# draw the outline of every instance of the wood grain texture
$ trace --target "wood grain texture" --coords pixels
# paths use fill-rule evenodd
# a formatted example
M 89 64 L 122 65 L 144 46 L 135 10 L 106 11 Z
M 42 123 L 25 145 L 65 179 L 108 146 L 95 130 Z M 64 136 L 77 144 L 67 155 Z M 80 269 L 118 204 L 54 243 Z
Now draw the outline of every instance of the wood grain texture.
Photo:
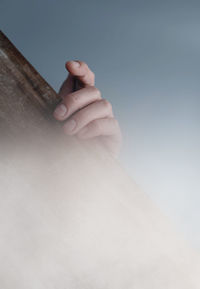
M 47 126 L 47 122 L 55 123 L 52 117 L 52 111 L 59 100 L 56 93 L 39 74 L 34 68 L 22 55 L 1 31 L 0 34 L 0 126 L 1 134 L 4 133 L 17 136 L 19 134 L 30 131 L 32 134 L 41 129 L 42 131 Z

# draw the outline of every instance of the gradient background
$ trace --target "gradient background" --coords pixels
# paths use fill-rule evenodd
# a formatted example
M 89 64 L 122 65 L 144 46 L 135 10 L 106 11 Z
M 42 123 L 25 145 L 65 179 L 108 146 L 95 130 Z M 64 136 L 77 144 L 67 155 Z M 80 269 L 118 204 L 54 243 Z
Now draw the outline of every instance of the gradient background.
M 114 114 L 121 124 L 124 141 L 120 159 L 126 170 L 141 187 L 177 225 L 177 229 L 184 233 L 194 246 L 200 249 L 200 184 L 199 180 L 200 166 L 200 80 L 200 1 L 165 1 L 137 0 L 125 1 L 110 0 L 92 1 L 36 0 L 32 1 L 24 0 L 0 0 L 0 17 L 1 29 L 50 84 L 57 90 L 67 75 L 64 65 L 66 61 L 73 59 L 79 59 L 86 62 L 96 75 L 96 86 L 102 91 L 102 96 L 112 102 Z

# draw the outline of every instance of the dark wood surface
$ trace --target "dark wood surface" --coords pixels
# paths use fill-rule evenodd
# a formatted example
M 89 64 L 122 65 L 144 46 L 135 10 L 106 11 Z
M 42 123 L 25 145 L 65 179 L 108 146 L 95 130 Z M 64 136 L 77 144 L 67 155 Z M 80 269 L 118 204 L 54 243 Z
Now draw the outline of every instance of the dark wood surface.
M 0 34 L 0 129 L 1 135 L 3 134 L 18 135 L 26 131 L 34 133 L 40 130 L 44 131 L 44 127 L 50 122 L 55 122 L 52 116 L 52 112 L 59 100 L 57 94 L 52 88 L 23 56 L 1 31 Z

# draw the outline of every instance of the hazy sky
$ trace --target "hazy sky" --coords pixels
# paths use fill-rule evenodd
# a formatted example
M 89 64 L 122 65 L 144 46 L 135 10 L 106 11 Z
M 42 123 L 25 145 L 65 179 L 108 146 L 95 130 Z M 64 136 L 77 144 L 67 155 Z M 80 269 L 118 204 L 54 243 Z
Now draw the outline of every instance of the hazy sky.
M 24 0 L 0 0 L 0 18 L 1 28 L 49 83 L 57 90 L 67 75 L 64 65 L 67 60 L 78 59 L 85 61 L 96 74 L 96 86 L 102 91 L 102 97 L 106 98 L 112 103 L 114 112 L 121 125 L 124 138 L 124 143 L 120 158 L 126 168 L 135 180 L 159 205 L 177 224 L 179 229 L 192 239 L 193 243 L 200 248 L 200 186 L 199 182 L 200 164 L 200 80 L 200 1 L 170 1 L 132 0 L 128 1 L 106 0 L 92 1 L 36 0 L 32 1 Z

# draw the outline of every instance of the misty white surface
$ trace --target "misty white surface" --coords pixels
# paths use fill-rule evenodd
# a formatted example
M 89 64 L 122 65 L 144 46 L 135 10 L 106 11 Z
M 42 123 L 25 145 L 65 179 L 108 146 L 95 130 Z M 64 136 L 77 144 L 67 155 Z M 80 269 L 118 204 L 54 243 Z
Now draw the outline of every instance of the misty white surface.
M 56 90 L 67 75 L 64 68 L 64 61 L 72 59 L 80 59 L 87 62 L 96 74 L 96 86 L 101 89 L 103 96 L 112 102 L 114 111 L 121 124 L 124 136 L 124 143 L 121 159 L 124 165 L 135 180 L 167 214 L 176 222 L 177 226 L 196 247 L 200 249 L 200 185 L 199 181 L 200 163 L 200 116 L 199 112 L 200 102 L 199 94 L 200 90 L 199 74 L 200 62 L 200 42 L 199 38 L 200 24 L 200 1 L 65 1 L 49 1 L 1 0 L 0 13 L 1 28 L 31 62 Z
M 1 159 L 0 166 L 0 181 L 1 185 L 0 196 L 0 288 L 7 289 L 67 289 L 86 289 L 90 288 L 101 289 L 120 289 L 124 288 L 133 289 L 199 289 L 200 278 L 199 271 L 199 256 L 176 231 L 169 221 L 151 201 L 132 181 L 121 168 L 118 162 L 114 161 L 107 152 L 99 148 L 97 144 L 89 147 L 74 140 L 62 141 L 53 134 L 48 138 L 34 142 L 32 147 L 20 142 L 7 145 L 5 150 L 0 150 Z

